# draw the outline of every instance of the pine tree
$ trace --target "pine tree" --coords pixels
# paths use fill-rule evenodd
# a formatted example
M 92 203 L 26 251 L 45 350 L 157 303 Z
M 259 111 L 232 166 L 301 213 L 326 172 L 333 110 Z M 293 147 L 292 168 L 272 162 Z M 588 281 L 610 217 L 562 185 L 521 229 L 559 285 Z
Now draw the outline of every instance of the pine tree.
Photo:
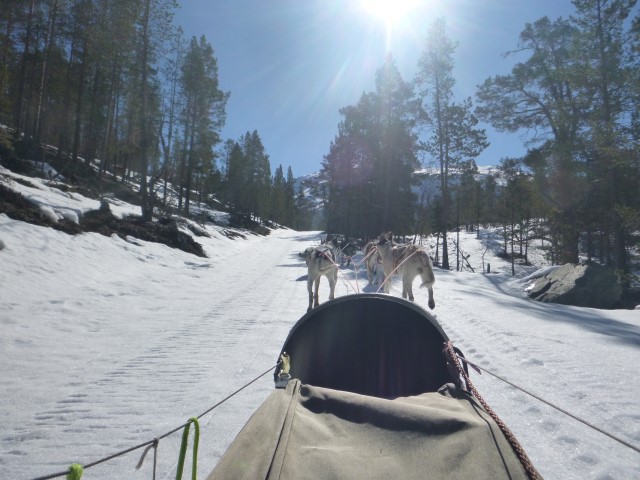
M 411 188 L 414 181 L 412 175 L 419 165 L 415 156 L 416 137 L 413 131 L 415 120 L 415 107 L 410 86 L 405 83 L 397 69 L 391 55 L 376 74 L 376 91 L 362 95 L 357 105 L 343 108 L 340 112 L 343 118 L 338 127 L 338 133 L 323 161 L 322 176 L 326 181 L 327 195 L 325 206 L 327 217 L 327 230 L 358 238 L 371 238 L 386 230 L 392 230 L 398 233 L 409 232 L 415 224 L 415 196 Z
M 22 48 L 22 54 L 19 63 L 19 75 L 16 82 L 16 89 L 17 93 L 15 97 L 13 123 L 18 134 L 24 131 L 26 127 L 26 123 L 25 118 L 26 114 L 25 109 L 25 102 L 26 88 L 28 80 L 29 65 L 33 57 L 31 54 L 32 43 L 34 43 L 33 32 L 35 9 L 35 0 L 29 0 L 27 6 L 26 15 L 24 23 L 24 32 Z
M 14 45 L 14 38 L 16 30 L 20 27 L 20 14 L 23 10 L 24 1 L 18 0 L 7 0 L 3 2 L 3 7 L 0 12 L 0 121 L 5 124 L 9 125 L 13 124 L 13 111 L 14 105 L 12 101 L 13 96 L 8 94 L 13 92 L 14 81 L 13 72 L 17 72 L 17 51 Z
M 272 189 L 272 182 L 269 157 L 256 130 L 252 132 L 247 132 L 236 142 L 228 141 L 225 148 L 224 199 L 235 206 L 242 216 L 251 217 L 265 221 L 270 218 L 272 211 L 271 201 Z
M 485 131 L 477 127 L 478 121 L 471 111 L 471 99 L 467 99 L 460 103 L 455 102 L 453 96 L 454 79 L 453 74 L 454 61 L 453 57 L 457 44 L 450 40 L 446 34 L 446 26 L 443 19 L 434 22 L 429 30 L 425 49 L 419 61 L 419 71 L 416 79 L 424 112 L 423 121 L 430 129 L 430 136 L 421 143 L 421 148 L 439 165 L 442 201 L 442 219 L 439 223 L 442 229 L 442 237 L 446 240 L 449 227 L 450 205 L 449 177 L 452 169 L 459 167 L 461 162 L 474 159 L 488 146 Z M 443 240 L 442 268 L 449 269 L 448 247 L 447 242 Z
M 224 123 L 225 115 L 225 106 L 229 95 L 219 90 L 217 61 L 211 46 L 203 35 L 199 41 L 193 37 L 186 51 L 180 80 L 184 102 L 183 118 L 184 144 L 185 153 L 182 159 L 183 163 L 182 167 L 185 197 L 184 209 L 188 213 L 194 179 L 199 173 L 213 171 L 214 152 L 213 148 L 220 140 L 219 131 Z
M 163 94 L 162 120 L 159 132 L 160 141 L 162 146 L 162 170 L 164 190 L 163 197 L 163 204 L 166 204 L 169 181 L 175 181 L 178 167 L 180 149 L 175 149 L 174 138 L 178 133 L 179 87 L 181 68 L 184 58 L 185 48 L 182 28 L 178 28 L 175 35 L 170 39 L 170 51 L 166 61 L 163 65 L 163 71 L 165 80 L 164 84 L 165 90 Z
M 46 107 L 44 104 L 45 90 L 48 84 L 47 80 L 49 75 L 50 66 L 53 47 L 56 43 L 56 37 L 58 36 L 59 12 L 60 9 L 59 0 L 52 0 L 48 6 L 48 17 L 46 21 L 47 26 L 42 63 L 40 70 L 37 107 L 34 130 L 35 137 L 37 141 L 41 141 L 43 124 L 42 117 Z
M 551 223 L 561 243 L 562 261 L 578 263 L 578 242 L 581 226 L 585 186 L 583 179 L 584 165 L 579 159 L 580 133 L 583 127 L 589 99 L 578 95 L 579 86 L 578 78 L 575 74 L 578 61 L 573 47 L 577 32 L 568 20 L 560 19 L 552 21 L 544 17 L 531 24 L 527 24 L 520 35 L 518 53 L 529 52 L 529 58 L 514 67 L 509 75 L 499 75 L 488 79 L 480 86 L 477 94 L 480 105 L 477 110 L 478 115 L 499 130 L 513 132 L 524 130 L 537 133 L 532 142 L 540 141 L 550 135 L 554 140 L 548 144 L 549 165 L 548 172 L 549 177 L 547 197 L 556 209 Z
M 254 130 L 251 135 L 252 155 L 252 163 L 254 167 L 255 191 L 254 206 L 253 210 L 263 222 L 267 219 L 271 210 L 272 193 L 271 170 L 269 156 L 266 151 L 259 136 L 257 131 Z
M 272 210 L 270 218 L 274 221 L 280 224 L 284 224 L 285 214 L 285 197 L 286 193 L 285 188 L 285 180 L 282 165 L 279 165 L 276 169 L 273 179 L 272 198 L 271 206 Z
M 297 217 L 295 195 L 295 181 L 291 167 L 288 167 L 287 172 L 287 176 L 285 184 L 285 204 L 284 219 L 283 221 L 286 226 L 294 228 L 295 220 Z
M 628 273 L 627 246 L 628 233 L 622 214 L 629 202 L 635 199 L 637 192 L 627 192 L 622 188 L 624 184 L 623 177 L 632 174 L 633 167 L 631 150 L 634 140 L 628 135 L 627 120 L 634 113 L 632 64 L 626 62 L 627 55 L 632 55 L 633 51 L 625 52 L 624 23 L 638 1 L 634 0 L 572 0 L 577 12 L 572 19 L 578 30 L 578 57 L 581 61 L 580 78 L 583 93 L 589 100 L 588 131 L 585 139 L 588 170 L 592 187 L 588 193 L 591 207 L 597 210 L 586 212 L 587 221 L 599 217 L 599 225 L 593 225 L 590 230 L 603 230 L 610 233 L 613 238 L 612 259 L 607 258 L 608 263 L 612 263 L 623 272 Z
M 235 209 L 243 213 L 249 213 L 249 191 L 250 187 L 248 183 L 248 163 L 245 158 L 240 142 L 228 141 L 225 147 L 226 155 L 225 153 L 226 160 L 224 198 L 226 202 L 235 207 Z
M 104 54 L 104 66 L 106 78 L 106 102 L 104 106 L 104 112 L 105 120 L 103 128 L 102 141 L 98 148 L 101 174 L 110 171 L 117 175 L 121 171 L 123 182 L 125 175 L 122 159 L 122 155 L 126 150 L 126 138 L 127 130 L 134 130 L 134 124 L 126 125 L 127 115 L 126 102 L 129 98 L 127 92 L 136 91 L 133 87 L 133 73 L 137 71 L 130 66 L 135 64 L 136 16 L 136 10 L 140 4 L 126 0 L 111 0 L 108 4 L 108 15 L 105 29 L 108 34 L 105 39 L 107 43 Z

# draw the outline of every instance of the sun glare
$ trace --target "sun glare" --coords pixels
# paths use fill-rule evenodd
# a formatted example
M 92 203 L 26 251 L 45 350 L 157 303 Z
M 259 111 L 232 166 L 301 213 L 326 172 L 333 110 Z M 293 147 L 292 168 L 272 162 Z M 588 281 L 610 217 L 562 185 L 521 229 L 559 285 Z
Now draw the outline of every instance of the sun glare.
M 420 0 L 361 0 L 361 3 L 365 11 L 369 14 L 385 22 L 388 28 L 391 28 L 400 22 L 419 4 Z

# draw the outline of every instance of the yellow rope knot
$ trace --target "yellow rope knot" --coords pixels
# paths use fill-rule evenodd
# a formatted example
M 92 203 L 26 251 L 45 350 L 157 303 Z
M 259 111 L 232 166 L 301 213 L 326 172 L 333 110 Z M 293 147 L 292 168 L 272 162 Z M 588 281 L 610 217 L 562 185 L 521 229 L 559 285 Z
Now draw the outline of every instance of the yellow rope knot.
M 80 480 L 82 477 L 83 473 L 83 469 L 82 465 L 78 464 L 72 464 L 69 468 L 69 472 L 66 476 L 66 480 Z

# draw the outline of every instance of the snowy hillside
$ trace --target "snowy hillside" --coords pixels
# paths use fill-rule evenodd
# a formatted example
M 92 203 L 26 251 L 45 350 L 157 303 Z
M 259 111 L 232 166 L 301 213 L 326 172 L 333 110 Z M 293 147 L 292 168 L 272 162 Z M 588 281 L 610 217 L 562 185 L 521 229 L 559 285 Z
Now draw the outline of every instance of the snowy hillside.
M 197 237 L 208 257 L 204 259 L 160 244 L 91 233 L 73 236 L 51 229 L 13 220 L 0 213 L 0 384 L 0 470 L 2 478 L 28 479 L 65 471 L 71 463 L 88 464 L 161 436 L 203 412 L 266 371 L 270 372 L 201 419 L 199 475 L 204 479 L 251 414 L 273 389 L 270 371 L 292 325 L 306 312 L 306 266 L 297 253 L 320 240 L 320 232 L 273 231 L 267 238 L 251 234 L 233 241 L 215 226 L 201 225 L 208 235 Z M 475 271 L 482 272 L 482 254 L 494 274 L 436 270 L 434 314 L 447 334 L 469 359 L 640 449 L 640 403 L 636 369 L 640 361 L 640 311 L 609 311 L 536 303 L 523 297 L 524 282 L 507 274 L 511 269 L 497 255 L 487 231 L 477 240 L 474 234 L 462 235 L 461 243 Z M 477 387 L 518 438 L 545 479 L 631 479 L 640 478 L 640 453 L 487 375 L 472 375 Z M 134 469 L 142 453 L 141 449 L 86 469 L 84 479 L 151 479 L 152 457 L 150 453 L 139 471 Z M 63 209 L 81 215 L 96 204 L 78 194 L 66 195 L 34 181 L 30 195 L 54 213 Z M 180 432 L 160 439 L 158 450 L 158 479 L 175 478 Z M 367 284 L 365 271 L 341 268 L 336 296 L 377 291 Z M 416 302 L 426 307 L 427 291 L 415 286 Z M 328 288 L 324 278 L 320 288 L 321 301 L 326 301 Z M 400 279 L 394 279 L 391 294 L 400 295 Z M 119 204 L 122 216 L 136 208 Z M 532 271 L 521 270 L 522 279 Z
M 322 218 L 324 207 L 322 201 L 319 195 L 323 181 L 319 173 L 317 172 L 312 174 L 296 178 L 294 186 L 296 192 L 302 191 L 307 203 L 305 207 L 309 212 L 315 212 L 318 219 Z M 419 169 L 414 174 L 418 184 L 412 187 L 417 199 L 424 204 L 428 204 L 440 195 L 440 173 L 438 168 L 432 167 Z M 481 181 L 488 176 L 493 176 L 497 178 L 499 183 L 501 182 L 499 169 L 494 166 L 479 166 L 476 176 L 477 181 Z M 456 185 L 460 177 L 460 172 L 452 168 L 449 174 L 449 180 L 451 185 Z

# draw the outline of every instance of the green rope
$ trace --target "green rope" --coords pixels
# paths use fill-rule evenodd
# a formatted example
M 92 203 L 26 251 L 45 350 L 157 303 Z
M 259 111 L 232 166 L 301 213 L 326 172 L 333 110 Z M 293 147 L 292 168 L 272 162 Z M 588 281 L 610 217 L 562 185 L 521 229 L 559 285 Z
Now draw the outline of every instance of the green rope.
M 183 433 L 179 456 L 179 460 L 177 468 L 176 480 L 181 480 L 183 472 L 187 446 L 188 442 L 188 437 L 190 424 L 194 423 L 194 440 L 193 451 L 192 474 L 192 480 L 196 480 L 197 472 L 197 456 L 199 441 L 199 423 L 197 417 L 191 417 L 185 426 Z
M 72 464 L 69 468 L 69 472 L 66 476 L 66 480 L 80 480 L 82 477 L 83 473 L 83 469 L 82 465 L 78 464 Z

